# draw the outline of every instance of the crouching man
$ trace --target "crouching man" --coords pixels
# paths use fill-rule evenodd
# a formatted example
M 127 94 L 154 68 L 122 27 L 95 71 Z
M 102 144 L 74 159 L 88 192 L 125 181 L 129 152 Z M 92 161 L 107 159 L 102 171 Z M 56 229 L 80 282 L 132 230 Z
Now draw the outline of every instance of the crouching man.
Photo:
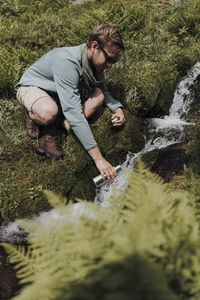
M 114 27 L 107 24 L 103 24 L 94 30 L 90 35 L 86 43 L 72 47 L 65 47 L 54 49 L 45 54 L 31 66 L 27 70 L 23 75 L 15 87 L 17 91 L 16 99 L 27 108 L 26 119 L 26 129 L 29 136 L 34 139 L 38 138 L 42 130 L 42 136 L 37 151 L 42 154 L 58 159 L 62 157 L 63 153 L 60 149 L 57 143 L 58 131 L 58 126 L 62 125 L 67 131 L 72 130 L 94 161 L 102 177 L 105 173 L 109 180 L 114 178 L 117 174 L 115 170 L 109 162 L 105 160 L 100 151 L 94 138 L 87 120 L 102 103 L 106 104 L 113 113 L 111 119 L 118 118 L 113 126 L 121 126 L 125 120 L 122 108 L 122 104 L 111 96 L 108 91 L 106 85 L 103 71 L 107 68 L 111 68 L 113 64 L 117 62 L 124 51 L 124 45 L 119 31 Z

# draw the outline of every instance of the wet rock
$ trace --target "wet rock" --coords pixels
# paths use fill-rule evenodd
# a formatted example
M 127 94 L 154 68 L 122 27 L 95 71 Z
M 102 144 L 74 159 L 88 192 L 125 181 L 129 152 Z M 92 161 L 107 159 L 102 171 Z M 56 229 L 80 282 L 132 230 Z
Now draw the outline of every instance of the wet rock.
M 0 299 L 3 300 L 9 299 L 12 297 L 16 296 L 21 288 L 21 287 L 16 277 L 16 275 L 12 265 L 10 263 L 9 265 L 8 257 L 2 247 L 0 247 Z
M 165 182 L 170 182 L 172 178 L 176 175 L 179 175 L 183 173 L 186 168 L 187 162 L 187 158 L 185 152 L 185 145 L 183 144 L 174 144 L 162 149 L 155 150 L 145 156 L 144 159 L 147 164 L 148 165 L 151 161 L 151 165 L 150 167 L 151 171 L 159 175 L 164 181 Z
M 0 242 L 5 242 L 15 244 L 19 244 L 23 243 L 27 241 L 27 234 L 24 230 L 19 224 L 15 222 L 16 223 L 11 223 L 10 225 L 6 226 L 1 226 L 0 229 Z

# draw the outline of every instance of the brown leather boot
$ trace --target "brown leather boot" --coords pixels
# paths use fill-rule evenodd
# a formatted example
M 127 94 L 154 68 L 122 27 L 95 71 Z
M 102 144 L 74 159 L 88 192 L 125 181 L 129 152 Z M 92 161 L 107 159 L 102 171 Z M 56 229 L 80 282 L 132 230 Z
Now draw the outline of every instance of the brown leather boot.
M 63 158 L 64 154 L 60 148 L 58 144 L 58 136 L 48 135 L 44 135 L 41 140 L 38 149 L 37 147 L 37 152 L 40 154 L 45 155 L 52 158 L 59 159 Z
M 39 137 L 40 133 L 40 128 L 38 124 L 31 119 L 28 113 L 26 113 L 26 131 L 29 137 L 31 137 L 33 139 L 37 139 Z

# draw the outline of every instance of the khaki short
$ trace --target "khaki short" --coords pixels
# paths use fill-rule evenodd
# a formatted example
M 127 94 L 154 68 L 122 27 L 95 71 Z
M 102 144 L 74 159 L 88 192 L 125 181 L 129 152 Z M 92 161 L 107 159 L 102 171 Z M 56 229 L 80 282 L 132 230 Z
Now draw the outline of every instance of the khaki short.
M 31 112 L 32 105 L 40 98 L 43 97 L 49 97 L 54 101 L 55 101 L 47 92 L 35 86 L 21 86 L 18 90 L 16 96 L 17 100 L 23 105 L 24 105 L 29 112 Z

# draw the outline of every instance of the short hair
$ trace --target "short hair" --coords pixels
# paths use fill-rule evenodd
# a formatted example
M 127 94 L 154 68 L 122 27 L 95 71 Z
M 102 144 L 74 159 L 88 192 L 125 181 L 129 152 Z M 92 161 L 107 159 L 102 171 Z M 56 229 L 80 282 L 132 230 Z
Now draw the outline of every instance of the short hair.
M 120 52 L 124 52 L 125 49 L 124 46 L 121 35 L 117 28 L 111 25 L 107 24 L 102 24 L 93 30 L 90 34 L 88 39 L 86 43 L 88 48 L 90 48 L 93 41 L 96 41 L 104 47 L 107 46 L 117 46 Z

